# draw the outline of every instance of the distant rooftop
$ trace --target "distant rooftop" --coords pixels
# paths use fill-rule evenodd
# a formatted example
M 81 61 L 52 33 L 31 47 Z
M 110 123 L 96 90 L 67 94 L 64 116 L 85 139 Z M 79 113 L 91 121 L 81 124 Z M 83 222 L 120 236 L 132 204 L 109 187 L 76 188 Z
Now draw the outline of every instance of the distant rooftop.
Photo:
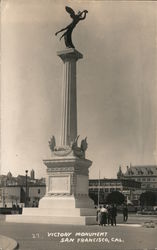
M 12 172 L 8 172 L 8 174 L 6 175 L 0 175 L 0 184 L 1 188 L 3 186 L 21 186 L 26 185 L 26 176 L 24 175 L 18 175 L 17 177 L 13 177 L 11 173 Z M 27 178 L 27 182 L 29 186 L 44 185 L 45 185 L 45 179 L 43 178 L 37 179 L 31 178 L 28 174 Z
M 151 176 L 154 175 L 152 176 L 157 176 L 157 165 L 135 165 L 137 166 L 132 166 L 128 167 L 126 173 L 125 172 L 124 176 L 132 175 L 139 176 L 143 175 L 144 176 L 149 176 L 147 175 Z

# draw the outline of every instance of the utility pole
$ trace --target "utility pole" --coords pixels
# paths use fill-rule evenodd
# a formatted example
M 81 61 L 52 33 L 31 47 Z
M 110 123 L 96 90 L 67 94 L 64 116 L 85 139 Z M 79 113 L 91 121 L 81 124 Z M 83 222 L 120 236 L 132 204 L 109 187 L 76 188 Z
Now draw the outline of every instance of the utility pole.
M 100 168 L 99 170 L 99 174 L 98 187 L 98 207 L 99 209 L 100 197 Z
M 29 170 L 25 170 L 26 176 L 26 184 L 25 189 L 26 187 L 25 196 L 25 207 L 27 207 L 27 202 L 28 196 L 27 198 L 28 194 L 28 180 L 27 179 L 28 175 L 27 177 L 28 171 Z

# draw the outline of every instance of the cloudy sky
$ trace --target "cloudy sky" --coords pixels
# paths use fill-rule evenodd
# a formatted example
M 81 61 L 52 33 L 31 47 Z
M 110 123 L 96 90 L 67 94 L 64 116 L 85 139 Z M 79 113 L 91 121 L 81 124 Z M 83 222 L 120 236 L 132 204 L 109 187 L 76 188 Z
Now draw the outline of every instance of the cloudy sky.
M 54 134 L 59 144 L 61 128 L 61 99 L 62 63 L 55 53 L 65 48 L 64 43 L 54 36 L 55 32 L 69 24 L 71 20 L 65 9 L 65 4 L 77 11 L 87 9 L 88 13 L 87 18 L 78 24 L 73 33 L 73 42 L 75 46 L 85 57 L 77 63 L 78 127 L 78 132 L 81 138 L 88 137 L 88 145 L 87 158 L 93 161 L 90 171 L 90 177 L 98 177 L 99 168 L 103 177 L 115 177 L 119 166 L 122 165 L 123 169 L 129 164 L 155 164 L 153 153 L 156 145 L 155 134 L 155 119 L 156 63 L 156 32 L 157 2 L 115 1 L 94 1 L 28 0 L 2 0 L 2 6 L 1 39 L 2 43 L 1 58 L 2 91 L 1 114 L 2 123 L 1 156 L 1 172 L 6 174 L 9 170 L 15 175 L 24 174 L 26 169 L 35 169 L 37 177 L 44 176 L 46 167 L 42 164 L 42 160 L 50 157 L 50 151 L 48 147 L 48 139 Z

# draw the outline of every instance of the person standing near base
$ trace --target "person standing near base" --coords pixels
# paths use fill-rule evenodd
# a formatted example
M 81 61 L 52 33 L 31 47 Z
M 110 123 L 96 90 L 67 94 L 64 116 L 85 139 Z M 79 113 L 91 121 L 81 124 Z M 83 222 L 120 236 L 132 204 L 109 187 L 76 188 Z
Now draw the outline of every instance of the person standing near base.
M 117 212 L 117 208 L 115 204 L 112 204 L 111 214 L 112 218 L 111 223 L 112 227 L 114 224 L 116 227 L 116 222 Z
M 124 205 L 123 210 L 123 221 L 126 222 L 127 222 L 128 218 L 128 209 L 127 205 Z
M 103 226 L 106 226 L 107 222 L 107 212 L 108 212 L 106 208 L 106 205 L 105 205 L 101 208 L 100 212 L 101 210 L 101 223 L 99 223 Z
M 100 206 L 97 211 L 97 221 L 98 225 L 101 225 L 101 206 Z
M 111 225 L 113 224 L 112 220 L 113 222 L 112 217 L 112 207 L 110 204 L 107 209 L 108 210 L 107 219 L 108 225 L 112 224 Z

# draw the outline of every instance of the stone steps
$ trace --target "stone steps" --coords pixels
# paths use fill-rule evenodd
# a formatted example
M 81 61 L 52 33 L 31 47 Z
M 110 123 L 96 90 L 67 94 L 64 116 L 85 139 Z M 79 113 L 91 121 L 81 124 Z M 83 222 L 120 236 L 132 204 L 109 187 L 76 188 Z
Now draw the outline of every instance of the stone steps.
M 47 215 L 50 216 L 66 216 L 70 217 L 81 216 L 96 216 L 96 211 L 95 209 L 87 208 L 23 208 L 23 214 L 21 215 L 34 215 L 43 216 Z
M 24 215 L 7 215 L 6 218 L 6 222 L 19 223 L 26 223 L 45 224 L 58 224 L 75 225 L 93 225 L 97 224 L 96 220 L 96 216 L 58 216 L 50 216 Z

